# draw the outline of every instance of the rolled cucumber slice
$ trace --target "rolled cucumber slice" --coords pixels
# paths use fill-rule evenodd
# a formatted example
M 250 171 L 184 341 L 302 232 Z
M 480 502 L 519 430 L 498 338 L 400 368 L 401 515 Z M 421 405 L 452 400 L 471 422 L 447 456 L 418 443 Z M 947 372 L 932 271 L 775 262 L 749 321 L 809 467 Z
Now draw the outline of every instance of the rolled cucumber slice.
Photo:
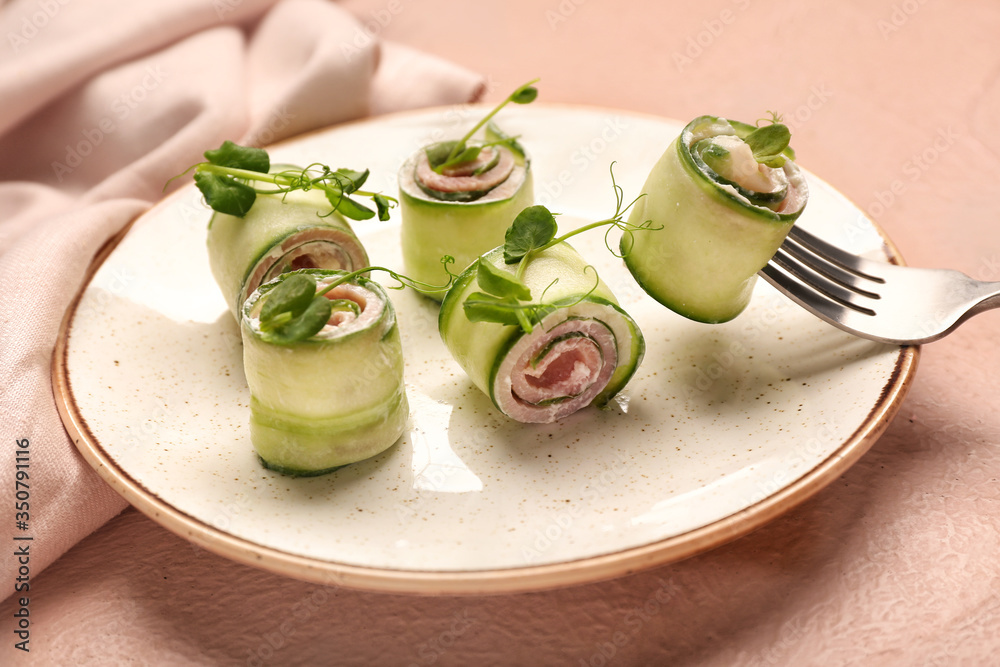
M 243 303 L 258 286 L 287 271 L 305 268 L 356 270 L 369 264 L 367 253 L 348 222 L 339 213 L 333 212 L 323 192 L 317 190 L 303 191 L 299 190 L 283 195 L 259 195 L 248 213 L 242 218 L 217 212 L 210 218 L 207 241 L 211 270 L 234 316 L 239 321 Z
M 470 201 L 447 201 L 429 195 L 417 181 L 416 170 L 424 149 L 417 152 L 404 163 L 398 174 L 401 223 L 401 240 L 405 274 L 419 281 L 439 286 L 448 280 L 441 263 L 442 257 L 449 255 L 455 258 L 454 268 L 460 270 L 472 263 L 484 252 L 503 244 L 506 229 L 521 210 L 534 203 L 533 181 L 530 161 L 516 151 L 501 147 L 500 151 L 508 151 L 513 154 L 515 165 L 506 180 Z M 443 297 L 431 296 L 439 301 Z
M 627 266 L 641 287 L 659 302 L 678 313 L 696 321 L 718 323 L 733 319 L 748 306 L 758 271 L 770 260 L 803 210 L 809 196 L 805 177 L 787 150 L 783 166 L 773 169 L 751 164 L 730 148 L 740 149 L 739 145 L 756 127 L 712 116 L 702 116 L 691 121 L 652 168 L 628 221 L 636 226 L 650 219 L 653 229 L 622 237 L 621 249 Z M 722 146 L 730 155 L 706 147 L 706 140 Z M 758 171 L 747 177 L 746 168 Z M 748 186 L 764 184 L 760 191 Z
M 555 307 L 528 333 L 518 326 L 469 321 L 462 306 L 471 295 L 480 291 L 475 263 L 465 270 L 445 296 L 439 314 L 439 332 L 449 351 L 477 387 L 488 395 L 500 412 L 521 422 L 542 423 L 553 422 L 592 404 L 602 406 L 624 387 L 637 369 L 646 347 L 638 325 L 619 307 L 612 292 L 572 247 L 562 242 L 531 258 L 521 279 L 537 300 Z M 505 265 L 501 246 L 483 255 L 482 260 L 513 274 L 515 265 Z
M 288 345 L 272 343 L 260 328 L 259 314 L 268 292 L 293 274 L 303 272 L 315 275 L 320 289 L 345 273 L 312 269 L 283 274 L 254 291 L 244 305 L 241 323 L 246 378 L 251 394 L 250 437 L 255 450 L 265 467 L 292 475 L 319 475 L 375 455 L 392 446 L 404 431 L 409 412 L 403 381 L 403 358 L 400 337 L 393 305 L 380 285 L 363 277 L 335 287 L 326 296 L 332 299 L 346 299 L 358 304 L 358 314 L 343 310 L 334 313 L 324 329 L 309 339 Z

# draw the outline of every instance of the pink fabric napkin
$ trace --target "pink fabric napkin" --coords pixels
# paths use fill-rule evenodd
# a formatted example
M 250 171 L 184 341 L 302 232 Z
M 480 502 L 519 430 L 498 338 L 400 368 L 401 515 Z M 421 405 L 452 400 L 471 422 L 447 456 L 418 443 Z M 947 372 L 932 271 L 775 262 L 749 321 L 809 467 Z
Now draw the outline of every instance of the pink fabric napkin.
M 31 536 L 31 576 L 127 506 L 78 455 L 57 414 L 50 381 L 50 359 L 64 313 L 80 286 L 95 252 L 124 225 L 163 196 L 163 184 L 226 139 L 261 145 L 306 131 L 367 115 L 427 105 L 474 101 L 484 87 L 478 75 L 410 49 L 383 43 L 337 5 L 321 0 L 120 0 L 16 0 L 0 6 L 0 11 L 0 168 L 0 461 L 4 535 Z M 28 507 L 20 529 L 14 515 L 17 456 L 27 460 Z M 0 579 L 14 582 L 19 564 L 13 548 L 3 548 Z

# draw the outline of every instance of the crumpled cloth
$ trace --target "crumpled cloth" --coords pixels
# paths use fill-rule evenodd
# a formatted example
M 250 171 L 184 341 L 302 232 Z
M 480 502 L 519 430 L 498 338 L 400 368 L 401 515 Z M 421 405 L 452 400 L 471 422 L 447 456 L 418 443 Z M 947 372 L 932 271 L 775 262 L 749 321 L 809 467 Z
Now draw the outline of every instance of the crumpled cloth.
M 259 146 L 310 130 L 368 115 L 430 105 L 473 101 L 483 93 L 482 78 L 462 68 L 402 46 L 383 42 L 337 5 L 323 0 L 16 0 L 0 4 L 0 156 L 0 459 L 4 535 L 31 536 L 31 577 L 127 505 L 79 455 L 59 419 L 50 382 L 51 358 L 64 312 L 79 289 L 95 253 L 127 223 L 164 196 L 164 184 L 226 139 Z M 13 548 L 0 549 L 0 581 L 16 580 L 19 561 Z M 17 490 L 28 491 L 24 515 L 13 516 Z M 17 457 L 28 462 L 20 488 L 15 475 Z

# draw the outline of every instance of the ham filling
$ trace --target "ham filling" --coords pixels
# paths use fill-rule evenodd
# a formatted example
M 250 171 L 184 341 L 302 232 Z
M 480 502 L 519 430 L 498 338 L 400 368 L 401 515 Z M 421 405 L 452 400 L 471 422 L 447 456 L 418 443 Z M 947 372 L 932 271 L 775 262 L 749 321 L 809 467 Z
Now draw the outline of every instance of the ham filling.
M 325 294 L 326 298 L 333 300 L 346 300 L 357 304 L 359 308 L 359 315 L 349 310 L 334 310 L 328 322 L 315 337 L 322 338 L 328 338 L 345 335 L 353 331 L 365 329 L 379 318 L 385 305 L 382 299 L 374 292 L 354 284 L 346 283 L 337 286 Z M 318 281 L 319 289 L 328 284 L 335 278 L 328 278 Z
M 444 170 L 440 175 L 431 167 L 426 152 L 420 151 L 416 166 L 416 179 L 427 188 L 444 193 L 462 193 L 488 191 L 503 183 L 511 174 L 515 165 L 514 155 L 507 149 L 502 147 L 489 147 L 482 150 L 475 161 Z M 489 164 L 494 159 L 495 151 L 499 151 L 499 161 L 491 168 L 477 174 L 476 171 Z
M 367 261 L 364 251 L 352 236 L 336 228 L 313 228 L 292 234 L 276 246 L 257 262 L 243 288 L 241 302 L 261 285 L 288 271 L 310 268 L 351 271 L 366 265 Z
M 618 363 L 617 343 L 614 334 L 604 323 L 593 319 L 568 319 L 554 326 L 543 321 L 531 334 L 524 335 L 510 350 L 498 371 L 494 394 L 503 412 L 518 421 L 533 423 L 548 423 L 573 413 L 590 404 L 608 384 Z

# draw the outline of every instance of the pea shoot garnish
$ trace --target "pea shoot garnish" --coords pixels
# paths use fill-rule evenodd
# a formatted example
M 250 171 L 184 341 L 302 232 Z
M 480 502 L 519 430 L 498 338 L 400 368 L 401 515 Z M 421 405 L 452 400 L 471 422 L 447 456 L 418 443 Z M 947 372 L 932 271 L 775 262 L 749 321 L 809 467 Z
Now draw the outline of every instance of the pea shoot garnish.
M 782 118 L 777 112 L 769 112 L 771 118 L 765 119 L 769 124 L 761 127 L 759 120 L 757 129 L 750 133 L 743 141 L 751 148 L 754 157 L 757 162 L 773 168 L 781 168 L 788 157 L 794 160 L 794 153 L 789 146 L 791 136 L 789 128 L 781 122 Z
M 219 148 L 204 152 L 205 162 L 195 164 L 178 177 L 194 170 L 194 180 L 209 206 L 215 211 L 243 218 L 253 205 L 258 194 L 283 195 L 298 190 L 321 190 L 333 209 L 351 220 L 366 220 L 377 216 L 382 222 L 389 219 L 389 210 L 396 202 L 395 198 L 361 189 L 369 174 L 369 170 L 359 171 L 343 168 L 335 170 L 321 163 L 314 163 L 304 168 L 293 167 L 272 171 L 270 157 L 265 149 L 242 146 L 227 140 Z M 375 211 L 358 201 L 357 197 L 371 198 L 375 206 Z M 268 184 L 264 187 L 256 187 L 257 184 Z
M 532 102 L 537 98 L 538 90 L 533 86 L 539 79 L 535 79 L 519 87 L 487 114 L 458 141 L 449 141 L 432 144 L 425 149 L 431 166 L 439 175 L 445 170 L 476 161 L 484 148 L 499 145 L 516 146 L 516 137 L 501 136 L 498 140 L 470 145 L 469 142 L 478 130 L 491 121 L 493 117 L 509 103 L 524 105 Z
M 467 318 L 473 322 L 493 322 L 508 325 L 518 325 L 527 333 L 558 305 L 564 307 L 573 304 L 546 304 L 541 302 L 544 298 L 544 290 L 538 301 L 534 301 L 530 290 L 523 281 L 524 272 L 533 257 L 556 245 L 584 232 L 606 226 L 605 245 L 615 254 L 608 237 L 612 229 L 620 229 L 627 237 L 639 231 L 656 229 L 649 220 L 637 226 L 625 221 L 624 217 L 636 200 L 623 207 L 623 190 L 615 183 L 612 169 L 612 180 L 616 201 L 616 212 L 609 218 L 587 224 L 559 236 L 555 216 L 546 206 L 536 205 L 524 209 L 515 219 L 507 230 L 503 249 L 504 263 L 517 265 L 513 273 L 498 268 L 480 258 L 477 262 L 477 282 L 482 291 L 471 294 L 463 305 Z M 578 299 L 582 300 L 589 296 L 589 292 Z M 598 286 L 596 280 L 591 292 Z
M 272 344 L 289 345 L 303 341 L 319 333 L 330 320 L 335 311 L 351 312 L 356 316 L 360 315 L 359 305 L 350 299 L 332 299 L 325 296 L 333 289 L 370 272 L 379 271 L 384 272 L 397 281 L 396 285 L 388 286 L 389 290 L 409 287 L 424 294 L 429 294 L 447 291 L 456 277 L 449 268 L 454 259 L 448 255 L 440 259 L 449 279 L 445 285 L 432 285 L 415 280 L 386 267 L 370 266 L 347 273 L 342 273 L 324 287 L 319 287 L 315 276 L 307 272 L 300 272 L 289 275 L 275 284 L 262 286 L 262 304 L 258 316 L 262 338 Z

